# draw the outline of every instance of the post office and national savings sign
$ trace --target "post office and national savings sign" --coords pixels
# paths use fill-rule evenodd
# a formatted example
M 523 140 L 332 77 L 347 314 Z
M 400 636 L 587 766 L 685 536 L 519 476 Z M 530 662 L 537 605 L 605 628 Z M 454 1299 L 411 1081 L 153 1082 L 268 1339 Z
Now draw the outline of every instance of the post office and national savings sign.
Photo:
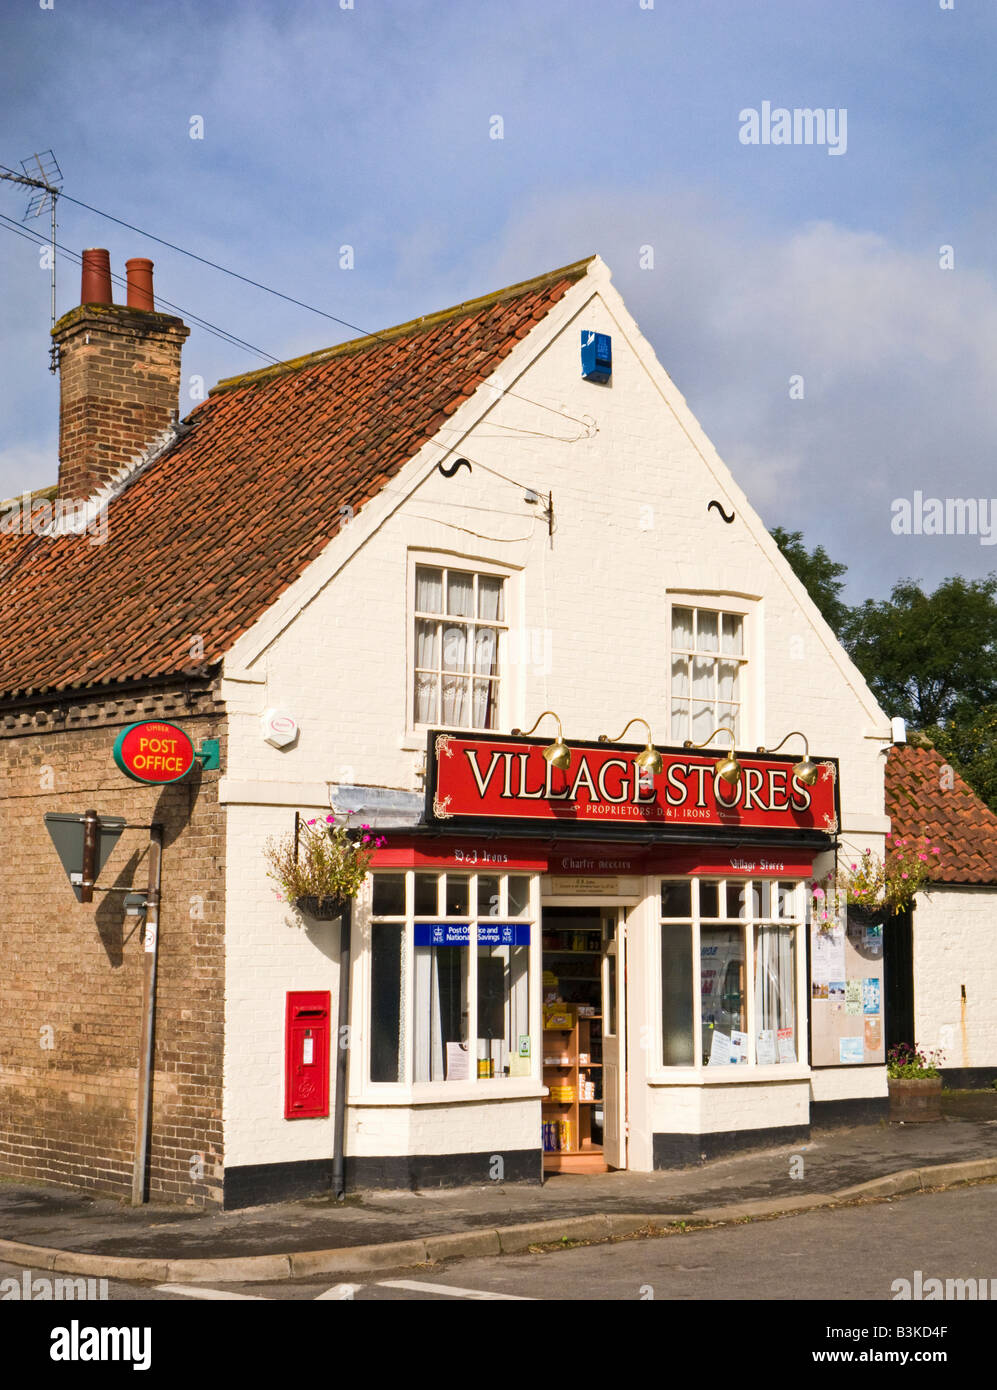
M 810 788 L 792 775 L 792 766 L 802 756 L 766 757 L 737 754 L 744 773 L 735 787 L 714 776 L 713 769 L 727 751 L 720 746 L 709 755 L 682 749 L 660 749 L 664 770 L 653 778 L 635 765 L 643 747 L 571 742 L 571 765 L 563 772 L 546 763 L 541 752 L 550 741 L 496 736 L 476 738 L 434 731 L 430 736 L 427 818 L 438 823 L 467 818 L 513 821 L 569 822 L 581 825 L 704 827 L 837 831 L 836 763 L 820 761 L 818 781 Z

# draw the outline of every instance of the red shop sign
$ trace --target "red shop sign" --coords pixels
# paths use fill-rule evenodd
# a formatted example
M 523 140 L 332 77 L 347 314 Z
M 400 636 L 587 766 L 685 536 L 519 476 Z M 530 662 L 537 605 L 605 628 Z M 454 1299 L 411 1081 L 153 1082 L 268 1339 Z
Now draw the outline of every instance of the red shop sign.
M 713 768 L 724 755 L 722 749 L 711 755 L 686 750 L 660 749 L 664 769 L 654 779 L 635 766 L 643 747 L 571 742 L 572 761 L 564 772 L 553 767 L 541 755 L 547 741 L 497 736 L 478 738 L 448 733 L 430 734 L 426 820 L 442 825 L 460 818 L 605 826 L 752 828 L 837 832 L 836 762 L 822 760 L 817 782 L 810 788 L 791 775 L 797 756 L 738 756 L 744 771 L 740 782 L 734 787 L 713 776 Z
M 123 773 L 136 781 L 149 784 L 163 784 L 180 780 L 190 772 L 196 757 L 194 746 L 187 734 L 176 725 L 162 721 L 146 721 L 128 726 L 118 735 L 113 748 L 114 761 Z

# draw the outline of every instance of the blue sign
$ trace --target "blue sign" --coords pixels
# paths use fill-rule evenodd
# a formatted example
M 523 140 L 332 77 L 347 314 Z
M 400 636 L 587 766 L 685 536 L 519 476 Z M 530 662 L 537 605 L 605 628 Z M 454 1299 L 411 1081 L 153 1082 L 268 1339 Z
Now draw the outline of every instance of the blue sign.
M 443 923 L 417 922 L 414 927 L 416 946 L 467 946 L 470 942 L 470 923 Z M 530 941 L 530 923 L 507 923 L 483 921 L 478 924 L 478 944 L 501 945 L 528 945 Z

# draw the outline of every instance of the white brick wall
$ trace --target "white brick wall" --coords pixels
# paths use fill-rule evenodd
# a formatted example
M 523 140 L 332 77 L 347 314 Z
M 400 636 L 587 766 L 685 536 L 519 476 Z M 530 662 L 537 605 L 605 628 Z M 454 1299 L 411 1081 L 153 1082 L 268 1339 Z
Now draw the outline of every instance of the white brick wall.
M 654 1086 L 650 1088 L 650 1108 L 654 1133 L 671 1134 L 719 1133 L 806 1125 L 809 1121 L 809 1083 L 805 1077 L 789 1081 L 693 1086 Z
M 238 643 L 224 665 L 232 711 L 226 777 L 233 783 L 293 784 L 314 799 L 316 783 L 357 783 L 416 789 L 425 740 L 408 729 L 410 622 L 408 603 L 409 552 L 414 548 L 467 564 L 479 560 L 509 567 L 509 625 L 537 633 L 536 660 L 505 670 L 501 730 L 528 725 L 547 707 L 560 713 L 568 740 L 615 733 L 633 713 L 648 718 L 658 744 L 670 743 L 667 697 L 669 593 L 694 592 L 709 607 L 727 593 L 757 600 L 742 748 L 775 743 L 791 728 L 806 732 L 813 754 L 840 758 L 844 829 L 876 848 L 883 847 L 883 744 L 868 735 L 889 732 L 886 721 L 662 370 L 599 264 L 506 360 L 497 377 L 514 396 L 483 388 L 453 417 L 439 439 L 475 465 L 446 480 L 435 469 L 443 448 L 428 445 L 336 539 L 274 609 Z M 265 833 L 288 826 L 293 810 L 239 806 L 229 816 L 228 982 L 229 998 L 225 1106 L 229 1165 L 331 1154 L 331 1123 L 282 1120 L 283 996 L 287 988 L 336 988 L 334 944 L 288 927 L 262 876 L 261 843 Z M 696 1106 L 702 1122 L 718 1130 L 742 1123 L 796 1124 L 806 1085 L 670 1095 L 667 1106 Z M 456 1128 L 415 1111 L 401 1119 L 385 1114 L 384 1124 L 363 1111 L 350 1132 L 366 1152 L 400 1152 L 403 1141 L 431 1153 L 443 1142 L 462 1148 Z M 614 358 L 612 385 L 598 386 L 580 380 L 580 329 L 610 332 Z M 260 737 L 258 715 L 268 706 L 286 707 L 300 721 L 300 739 L 290 750 L 271 749 Z M 556 529 L 551 541 L 537 507 L 525 503 L 523 485 L 553 494 Z M 634 1101 L 641 1134 L 691 1121 L 658 1117 L 659 1099 L 643 1117 Z M 468 1106 L 477 1134 L 499 1134 L 488 1116 L 501 1108 Z M 533 1105 L 512 1105 L 510 1133 L 520 1134 Z M 706 506 L 714 497 L 737 516 L 730 526 Z M 550 667 L 542 660 L 549 632 Z
M 942 1067 L 955 1068 L 997 1067 L 997 953 L 993 947 L 997 937 L 997 889 L 944 887 L 917 894 L 913 918 L 915 1030 L 917 1043 L 928 1049 L 943 1049 Z M 966 998 L 963 1002 L 961 987 L 965 986 Z
M 501 1152 L 538 1148 L 540 1140 L 541 1106 L 539 1100 L 508 1100 L 451 1104 L 384 1107 L 364 1106 L 351 1108 L 347 1152 L 356 1156 L 403 1156 L 423 1154 Z

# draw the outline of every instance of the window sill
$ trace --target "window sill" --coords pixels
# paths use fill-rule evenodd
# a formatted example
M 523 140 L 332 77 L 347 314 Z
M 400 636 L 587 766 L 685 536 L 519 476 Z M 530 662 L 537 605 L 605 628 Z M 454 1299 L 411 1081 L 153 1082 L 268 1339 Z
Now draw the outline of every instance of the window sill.
M 767 1066 L 745 1064 L 731 1065 L 727 1067 L 676 1068 L 672 1071 L 662 1070 L 650 1074 L 646 1079 L 648 1086 L 704 1086 L 758 1084 L 770 1084 L 774 1082 L 796 1082 L 809 1080 L 812 1074 L 809 1065 L 797 1063 Z
M 499 1078 L 474 1082 L 442 1082 L 421 1084 L 410 1087 L 396 1087 L 385 1084 L 382 1093 L 372 1089 L 358 1096 L 350 1095 L 347 1103 L 349 1107 L 359 1108 L 366 1107 L 410 1106 L 520 1099 L 541 1100 L 546 1096 L 548 1088 L 530 1078 Z

